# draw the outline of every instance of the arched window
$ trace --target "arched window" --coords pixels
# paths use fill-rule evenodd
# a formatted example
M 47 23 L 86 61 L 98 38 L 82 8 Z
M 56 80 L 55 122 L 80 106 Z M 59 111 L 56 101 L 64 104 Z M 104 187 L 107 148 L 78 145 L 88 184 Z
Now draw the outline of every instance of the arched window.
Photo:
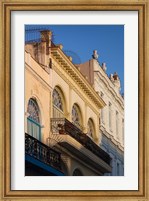
M 81 115 L 79 107 L 75 104 L 74 104 L 72 108 L 72 123 L 82 130 L 82 127 L 81 122 L 82 124 L 81 119 Z
M 78 169 L 75 169 L 73 172 L 73 176 L 83 176 L 82 172 Z
M 27 112 L 29 115 L 27 119 L 27 130 L 28 134 L 29 134 L 35 138 L 39 140 L 41 140 L 41 132 L 40 117 L 39 118 L 40 113 L 38 105 L 36 101 L 37 100 L 35 100 L 32 98 L 31 98 L 28 103 Z
M 60 118 L 64 117 L 64 108 L 62 95 L 59 89 L 57 88 L 56 87 L 53 91 L 53 118 Z
M 88 121 L 87 130 L 87 134 L 91 137 L 93 138 L 94 134 L 94 125 L 92 119 L 89 119 Z

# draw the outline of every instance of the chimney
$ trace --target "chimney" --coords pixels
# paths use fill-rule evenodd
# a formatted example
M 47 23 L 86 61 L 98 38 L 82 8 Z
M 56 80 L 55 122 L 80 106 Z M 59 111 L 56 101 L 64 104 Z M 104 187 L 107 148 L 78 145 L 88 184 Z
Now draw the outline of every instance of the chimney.
M 115 72 L 113 76 L 114 80 L 118 80 L 119 78 L 117 72 Z
M 43 31 L 45 30 L 41 31 L 40 30 L 41 36 L 41 42 L 39 46 L 39 55 L 38 53 L 39 59 L 39 63 L 43 65 L 43 66 L 47 66 L 48 68 L 49 64 L 51 51 L 51 44 L 52 36 L 52 32 L 48 30 Z

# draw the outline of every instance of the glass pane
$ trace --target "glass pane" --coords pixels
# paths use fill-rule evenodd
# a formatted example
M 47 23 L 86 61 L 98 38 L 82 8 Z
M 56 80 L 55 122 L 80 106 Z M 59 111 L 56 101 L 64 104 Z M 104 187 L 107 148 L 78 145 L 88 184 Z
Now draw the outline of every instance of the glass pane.
M 38 123 L 40 123 L 39 114 L 39 108 L 35 100 L 31 99 L 30 98 L 28 105 L 27 111 L 29 114 L 29 118 L 33 120 Z
M 93 137 L 94 127 L 93 128 L 93 123 L 91 119 L 89 119 L 88 124 L 88 132 L 87 132 L 89 136 Z
M 34 122 L 29 119 L 27 121 L 27 126 L 28 130 L 27 128 L 28 135 L 29 134 L 33 137 L 39 140 L 40 140 L 41 129 L 40 125 L 38 125 Z
M 78 106 L 74 104 L 72 108 L 72 120 L 73 124 L 74 124 L 79 128 L 81 128 L 81 119 L 80 121 L 81 117 L 80 119 L 79 109 Z
M 54 89 L 53 94 L 53 105 L 60 109 L 62 111 L 63 111 L 63 107 L 62 100 L 61 96 L 57 89 Z

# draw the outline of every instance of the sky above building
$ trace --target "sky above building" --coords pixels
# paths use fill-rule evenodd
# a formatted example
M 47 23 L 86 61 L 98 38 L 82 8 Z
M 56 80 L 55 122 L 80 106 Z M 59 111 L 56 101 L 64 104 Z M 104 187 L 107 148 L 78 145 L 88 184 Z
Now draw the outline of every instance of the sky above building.
M 97 50 L 99 56 L 98 60 L 100 64 L 105 63 L 106 63 L 107 69 L 106 73 L 109 75 L 115 73 L 113 72 L 117 72 L 121 81 L 121 93 L 125 92 L 124 91 L 124 26 L 122 25 L 48 25 L 49 29 L 53 32 L 53 40 L 55 44 L 62 44 L 63 46 L 63 50 L 68 54 L 72 55 L 72 56 L 75 61 L 73 62 L 79 62 L 83 63 L 87 61 L 92 58 L 93 50 Z

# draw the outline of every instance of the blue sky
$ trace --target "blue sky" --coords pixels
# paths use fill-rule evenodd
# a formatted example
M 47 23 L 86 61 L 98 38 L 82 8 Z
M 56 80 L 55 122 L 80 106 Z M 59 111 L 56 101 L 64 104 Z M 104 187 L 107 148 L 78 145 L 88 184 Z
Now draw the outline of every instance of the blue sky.
M 92 56 L 93 50 L 97 50 L 99 55 L 99 56 L 98 60 L 101 65 L 104 61 L 105 62 L 107 66 L 107 73 L 108 75 L 112 73 L 117 72 L 120 78 L 121 82 L 121 91 L 123 94 L 124 90 L 124 26 L 122 25 L 49 25 L 48 27 L 51 29 L 54 35 L 54 43 L 57 44 L 62 44 L 63 46 L 63 50 L 69 51 L 75 53 L 81 61 L 81 63 L 83 63 L 92 58 Z

